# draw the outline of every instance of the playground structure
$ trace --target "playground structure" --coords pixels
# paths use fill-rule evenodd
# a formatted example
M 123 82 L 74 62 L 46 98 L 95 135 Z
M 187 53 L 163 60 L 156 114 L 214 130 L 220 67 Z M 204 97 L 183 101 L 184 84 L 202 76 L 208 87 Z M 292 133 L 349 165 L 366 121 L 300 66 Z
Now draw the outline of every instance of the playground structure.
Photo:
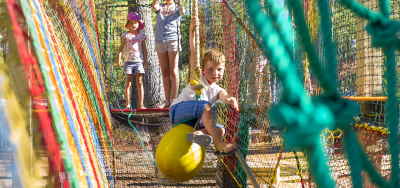
M 397 142 L 398 115 L 395 84 L 397 68 L 385 62 L 385 56 L 392 57 L 387 50 L 393 47 L 373 48 L 371 42 L 376 42 L 365 29 L 367 22 L 364 18 L 383 19 L 366 14 L 359 16 L 338 1 L 329 1 L 329 11 L 323 8 L 328 5 L 312 0 L 303 0 L 301 6 L 285 5 L 283 1 L 265 1 L 263 10 L 273 22 L 268 33 L 260 31 L 260 23 L 266 28 L 268 19 L 262 19 L 263 14 L 253 10 L 258 6 L 251 2 L 231 0 L 227 1 L 182 1 L 186 7 L 191 7 L 181 26 L 186 28 L 192 15 L 199 18 L 197 41 L 199 53 L 208 48 L 218 48 L 227 55 L 226 76 L 222 85 L 240 100 L 241 112 L 237 113 L 222 105 L 218 108 L 219 122 L 227 127 L 228 133 L 227 139 L 232 141 L 235 135 L 241 151 L 259 184 L 264 186 L 297 187 L 303 186 L 338 187 L 363 186 L 397 187 L 399 179 L 390 173 L 398 174 L 398 158 L 392 144 Z M 34 1 L 20 2 L 9 0 L 6 3 L 9 23 L 7 40 L 2 48 L 5 63 L 1 63 L 0 96 L 4 102 L 0 104 L 0 122 L 8 127 L 8 131 L 2 131 L 2 161 L 14 168 L 13 172 L 5 169 L 3 177 L 14 185 L 34 185 L 38 187 L 47 183 L 67 185 L 74 187 L 123 187 L 204 186 L 239 187 L 254 186 L 235 156 L 222 157 L 214 155 L 211 148 L 207 149 L 205 163 L 201 172 L 190 181 L 178 184 L 168 182 L 155 168 L 154 150 L 163 134 L 170 128 L 165 112 L 155 112 L 111 113 L 129 126 L 124 126 L 112 120 L 108 107 L 119 108 L 123 88 L 121 71 L 111 64 L 129 7 L 138 8 L 147 23 L 151 22 L 150 2 L 98 1 L 59 3 Z M 306 137 L 295 137 L 300 131 L 278 125 L 284 116 L 276 122 L 269 112 L 275 106 L 290 101 L 289 105 L 311 101 L 310 96 L 321 96 L 321 100 L 315 100 L 306 104 L 325 104 L 334 97 L 336 104 L 342 103 L 336 95 L 355 101 L 342 109 L 351 109 L 353 104 L 359 111 L 346 119 L 345 124 L 354 128 L 328 126 L 316 135 L 324 141 L 320 147 L 328 158 L 325 162 L 330 175 L 318 172 L 325 163 L 309 150 L 293 143 L 293 139 L 300 138 L 296 142 L 302 143 Z M 146 44 L 153 58 L 148 77 L 148 87 L 151 95 L 161 91 L 158 81 L 153 82 L 157 76 L 157 65 L 153 45 L 150 38 Z M 183 32 L 182 43 L 183 47 L 181 72 L 184 83 L 196 74 L 196 66 L 185 63 L 187 56 L 187 36 Z M 294 63 L 289 72 L 300 76 L 297 80 L 284 78 L 282 61 Z M 361 144 L 377 173 L 364 160 L 362 164 L 354 160 L 367 158 L 358 154 L 357 141 Z M 394 20 L 399 18 L 399 2 L 393 1 L 391 14 L 383 12 Z M 299 94 L 301 90 L 290 90 L 287 84 L 301 83 L 309 95 Z M 379 13 L 379 1 L 362 1 L 363 5 Z M 311 36 L 296 35 L 293 25 L 300 31 L 303 23 L 308 27 Z M 38 174 L 42 170 L 43 158 L 49 158 L 47 179 Z M 331 80 L 337 79 L 337 83 L 326 81 L 318 70 L 318 65 Z M 147 105 L 154 107 L 159 100 L 152 98 Z M 280 53 L 276 43 L 285 45 Z M 151 24 L 146 24 L 147 30 L 152 31 Z M 287 55 L 288 60 L 281 57 L 278 53 Z M 332 25 L 320 20 L 331 20 Z M 336 53 L 330 52 L 336 44 Z M 304 14 L 304 23 L 301 19 L 300 12 Z M 350 7 L 352 1 L 344 1 Z M 348 148 L 352 148 L 354 153 L 349 153 Z M 388 7 L 383 0 L 381 6 Z M 334 117 L 342 120 L 339 114 Z M 34 131 L 42 133 L 37 136 Z

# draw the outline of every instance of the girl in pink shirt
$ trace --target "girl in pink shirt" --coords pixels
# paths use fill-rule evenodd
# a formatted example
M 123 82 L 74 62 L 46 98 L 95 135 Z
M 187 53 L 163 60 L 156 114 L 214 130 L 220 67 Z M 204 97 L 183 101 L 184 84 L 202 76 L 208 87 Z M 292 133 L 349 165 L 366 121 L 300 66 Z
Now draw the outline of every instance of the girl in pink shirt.
M 123 33 L 121 37 L 121 44 L 117 54 L 117 60 L 116 64 L 120 66 L 124 66 L 124 71 L 126 75 L 125 94 L 126 108 L 131 108 L 130 90 L 132 83 L 134 77 L 136 82 L 137 102 L 137 108 L 139 109 L 144 108 L 143 100 L 144 96 L 143 81 L 143 76 L 145 72 L 143 65 L 144 60 L 143 56 L 145 48 L 144 47 L 144 41 L 146 37 L 142 30 L 144 27 L 144 23 L 143 23 L 139 14 L 135 12 L 128 13 L 127 22 L 125 26 L 128 30 L 128 32 Z

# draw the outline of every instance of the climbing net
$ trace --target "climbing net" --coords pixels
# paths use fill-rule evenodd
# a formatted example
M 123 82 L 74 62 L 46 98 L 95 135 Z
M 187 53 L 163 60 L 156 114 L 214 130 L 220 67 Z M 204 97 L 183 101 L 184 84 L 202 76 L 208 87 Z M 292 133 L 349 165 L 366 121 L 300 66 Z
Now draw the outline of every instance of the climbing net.
M 7 49 L 10 54 L 14 54 L 6 64 L 2 64 L 2 72 L 7 69 L 15 77 L 2 82 L 1 91 L 13 93 L 8 96 L 1 96 L 10 106 L 1 105 L 1 112 L 6 107 L 8 112 L 1 119 L 1 124 L 9 125 L 11 147 L 20 146 L 16 153 L 16 161 L 18 169 L 12 178 L 21 181 L 11 186 L 26 187 L 105 187 L 112 183 L 112 176 L 110 172 L 111 119 L 104 93 L 104 86 L 96 20 L 93 2 L 80 2 L 72 1 L 68 3 L 47 1 L 16 1 L 10 0 L 5 3 L 7 7 L 9 36 L 7 41 L 10 46 L 16 45 Z M 11 86 L 8 80 L 18 80 L 13 84 L 19 86 Z M 47 171 L 48 177 L 46 181 L 41 173 Z M 42 162 L 43 158 L 49 161 L 47 166 Z
M 285 186 L 291 183 L 321 187 L 350 186 L 361 187 L 370 183 L 383 187 L 398 187 L 398 122 L 396 49 L 400 43 L 397 35 L 399 28 L 398 17 L 399 3 L 386 1 L 316 1 L 312 0 L 283 2 L 268 0 L 264 2 L 232 0 L 220 1 L 205 1 L 198 1 L 200 52 L 208 48 L 218 48 L 227 55 L 226 76 L 221 84 L 233 95 L 239 99 L 241 111 L 236 112 L 224 105 L 218 107 L 219 122 L 227 127 L 227 141 L 236 141 L 239 145 L 241 155 L 246 157 L 248 164 L 253 171 L 257 182 L 270 185 L 280 183 Z M 121 70 L 113 71 L 112 61 L 125 20 L 125 14 L 130 4 L 126 1 L 118 1 L 110 4 L 100 0 L 97 7 L 112 10 L 105 20 L 97 25 L 94 7 L 93 1 L 62 3 L 34 1 L 17 3 L 7 0 L 11 18 L 17 41 L 32 41 L 28 44 L 21 42 L 14 52 L 19 51 L 24 73 L 34 86 L 27 89 L 35 104 L 33 108 L 40 121 L 39 125 L 51 159 L 51 165 L 60 182 L 74 186 L 101 185 L 112 184 L 107 158 L 111 140 L 111 119 L 108 109 L 107 99 L 114 106 L 121 104 L 122 91 L 116 86 L 123 86 Z M 239 187 L 247 185 L 248 174 L 235 156 L 217 157 L 210 152 L 205 168 L 197 178 L 226 187 Z M 6 107 L 3 102 L 0 107 L 1 119 L 11 129 L 0 133 L 7 135 L 19 134 L 29 135 L 22 131 L 28 123 L 21 118 L 29 116 L 17 102 L 18 88 L 9 84 L 6 66 L 1 66 L 1 91 L 8 91 L 12 94 L 0 93 L 12 105 Z M 125 163 L 120 163 L 118 167 L 128 166 L 142 174 L 145 170 L 151 174 L 156 171 L 151 151 L 154 144 L 148 128 L 137 128 L 137 123 L 132 127 L 136 133 L 131 143 L 136 152 L 143 152 Z M 30 166 L 23 159 L 22 148 L 10 148 L 20 156 L 18 165 L 27 170 Z M 147 23 L 151 24 L 148 2 L 144 2 L 142 11 Z M 23 184 L 30 184 L 36 177 L 23 174 L 20 179 Z M 148 88 L 153 94 L 161 91 L 159 82 Z M 159 72 L 156 66 L 148 72 L 149 78 L 155 78 Z M 183 83 L 187 81 L 189 70 L 182 68 Z M 132 153 L 121 151 L 117 157 L 130 157 Z M 29 141 L 21 139 L 20 146 L 26 146 Z M 217 179 L 209 173 L 217 171 Z M 190 7 L 192 1 L 187 1 L 185 6 Z M 161 135 L 168 129 L 163 129 L 157 134 Z M 189 23 L 190 18 L 183 21 Z M 68 179 L 63 178 L 67 173 Z
M 270 110 L 271 121 L 283 129 L 283 135 L 286 147 L 304 150 L 307 156 L 310 171 L 316 184 L 320 187 L 335 187 L 335 182 L 329 174 L 324 175 L 329 169 L 320 138 L 321 131 L 327 128 L 332 130 L 339 129 L 343 132 L 343 148 L 350 166 L 351 182 L 354 187 L 363 187 L 363 173 L 367 174 L 371 182 L 381 187 L 395 187 L 399 185 L 398 174 L 398 150 L 397 146 L 398 124 L 398 106 L 396 96 L 396 50 L 398 46 L 398 40 L 396 36 L 399 26 L 398 22 L 388 17 L 392 14 L 392 4 L 388 1 L 379 1 L 379 11 L 374 7 L 367 7 L 378 3 L 367 3 L 363 4 L 349 0 L 340 1 L 356 15 L 367 21 L 366 29 L 371 38 L 367 39 L 357 38 L 355 40 L 345 41 L 349 44 L 341 50 L 336 50 L 337 45 L 332 36 L 332 14 L 338 5 L 332 6 L 325 1 L 319 1 L 312 15 L 318 17 L 319 25 L 319 36 L 316 44 L 324 46 L 318 50 L 313 43 L 312 37 L 315 32 L 315 27 L 309 31 L 304 14 L 303 4 L 296 0 L 287 4 L 292 15 L 300 41 L 307 55 L 311 71 L 319 83 L 320 91 L 318 97 L 310 97 L 305 91 L 299 75 L 295 70 L 295 62 L 291 56 L 292 52 L 288 47 L 293 41 L 289 31 L 291 22 L 287 19 L 278 21 L 276 15 L 280 12 L 272 2 L 267 1 L 271 12 L 267 16 L 263 11 L 259 2 L 251 1 L 247 2 L 248 11 L 257 30 L 262 37 L 261 46 L 264 52 L 271 59 L 271 64 L 275 67 L 283 88 L 280 102 Z M 362 149 L 360 142 L 352 128 L 353 119 L 357 114 L 359 109 L 356 103 L 342 98 L 339 90 L 337 70 L 339 64 L 344 71 L 351 71 L 351 66 L 346 67 L 344 63 L 338 64 L 337 54 L 344 51 L 348 53 L 346 61 L 360 63 L 360 68 L 363 72 L 356 73 L 355 78 L 364 81 L 355 83 L 356 88 L 347 89 L 345 84 L 341 88 L 350 95 L 371 96 L 382 95 L 386 96 L 384 121 L 390 133 L 388 139 L 391 163 L 390 180 L 385 180 L 380 172 L 375 169 L 366 153 L 371 148 Z M 381 109 L 382 105 L 372 103 L 370 112 L 374 112 L 374 108 Z M 371 127 L 369 128 L 378 132 L 387 133 L 383 128 Z M 355 52 L 350 48 L 357 48 L 355 61 L 350 54 Z M 385 149 L 383 145 L 377 144 L 373 148 L 380 150 Z M 380 63 L 375 61 L 382 58 L 384 67 L 380 70 Z M 365 121 L 368 113 L 357 119 Z M 371 45 L 382 50 L 369 50 Z M 383 58 L 374 53 L 383 53 Z M 368 127 L 368 125 L 359 125 L 355 127 Z M 339 72 L 339 77 L 347 76 Z M 370 74 L 372 78 L 361 76 Z M 378 111 L 378 116 L 382 114 L 382 110 Z M 356 28 L 355 23 L 349 28 Z M 365 107 L 369 102 L 363 101 Z M 362 83 L 365 87 L 358 88 Z M 341 135 L 334 133 L 333 137 Z M 383 134 L 378 138 L 383 139 Z M 380 120 L 376 117 L 371 119 Z M 361 137 L 361 141 L 366 141 Z
M 371 45 L 372 39 L 364 28 L 367 22 L 338 1 L 331 1 L 324 5 L 312 0 L 298 1 L 289 5 L 282 1 L 276 2 L 269 1 L 261 2 L 257 10 L 262 10 L 256 14 L 252 12 L 255 5 L 247 7 L 244 1 L 199 1 L 198 5 L 200 53 L 209 48 L 218 48 L 226 54 L 228 60 L 226 73 L 222 85 L 240 101 L 241 111 L 237 113 L 225 106 L 219 106 L 219 122 L 227 127 L 228 133 L 227 140 L 239 142 L 242 155 L 246 156 L 249 165 L 253 170 L 259 183 L 272 185 L 278 181 L 282 183 L 299 183 L 312 186 L 314 181 L 322 187 L 335 185 L 342 186 L 357 185 L 361 182 L 369 183 L 370 179 L 363 181 L 354 177 L 354 172 L 364 174 L 359 176 L 368 179 L 367 170 L 361 173 L 353 164 L 355 159 L 371 160 L 381 177 L 389 178 L 391 171 L 388 167 L 390 148 L 388 144 L 389 132 L 387 111 L 384 106 L 396 106 L 388 100 L 389 79 L 384 77 L 386 68 L 384 64 L 385 55 L 383 51 Z M 234 156 L 221 159 L 218 169 L 222 169 L 218 175 L 222 185 L 229 186 L 246 185 L 248 178 Z M 378 1 L 363 1 L 363 6 L 377 11 Z M 397 15 L 399 3 L 393 3 L 393 19 Z M 124 25 L 124 18 L 117 18 L 112 24 Z M 325 170 L 331 170 L 331 176 L 323 177 L 318 174 L 325 174 Z M 294 126 L 284 125 L 300 123 L 296 117 L 303 118 L 301 125 Z M 355 153 L 362 150 L 366 152 L 361 156 Z M 184 74 L 181 80 L 187 81 L 188 76 Z M 337 113 L 339 108 L 349 110 Z M 189 8 L 194 1 L 189 1 L 187 4 Z M 115 27 L 110 27 L 108 31 L 114 31 Z M 128 9 L 125 4 L 122 13 Z M 319 168 L 323 173 L 313 171 Z M 316 157 L 325 155 L 329 156 L 325 158 Z M 259 28 L 269 29 L 260 31 Z M 308 129 L 313 132 L 302 131 Z M 346 155 L 353 156 L 346 159 Z M 252 25 L 253 21 L 259 24 Z M 193 12 L 188 13 L 193 16 Z

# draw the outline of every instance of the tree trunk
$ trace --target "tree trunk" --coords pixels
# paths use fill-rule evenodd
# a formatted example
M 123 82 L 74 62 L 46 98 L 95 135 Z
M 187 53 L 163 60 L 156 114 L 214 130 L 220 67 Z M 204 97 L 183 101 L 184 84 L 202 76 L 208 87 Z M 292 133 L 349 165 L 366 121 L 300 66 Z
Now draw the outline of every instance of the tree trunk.
M 145 32 L 147 38 L 145 41 L 145 46 L 147 53 L 144 54 L 145 58 L 144 66 L 145 70 L 144 81 L 144 105 L 151 108 L 154 107 L 159 107 L 165 98 L 162 81 L 162 77 L 157 56 L 155 49 L 154 34 L 153 30 L 152 17 L 152 12 L 151 7 L 145 6 L 138 6 L 138 4 L 143 5 L 147 5 L 151 3 L 151 0 L 131 0 L 133 1 L 128 1 L 129 11 L 139 11 L 145 24 L 144 32 Z M 134 90 L 131 94 L 135 95 L 137 93 Z M 134 97 L 132 101 L 136 101 Z M 133 86 L 133 91 L 135 88 Z

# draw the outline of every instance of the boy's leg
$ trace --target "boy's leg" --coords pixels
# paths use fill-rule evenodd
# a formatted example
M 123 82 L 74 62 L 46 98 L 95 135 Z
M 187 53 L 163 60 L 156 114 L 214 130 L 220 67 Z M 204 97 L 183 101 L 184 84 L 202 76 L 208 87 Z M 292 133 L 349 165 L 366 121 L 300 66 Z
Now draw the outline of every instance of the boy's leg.
M 206 104 L 204 108 L 204 110 L 201 119 L 202 120 L 206 130 L 212 137 L 213 138 L 216 149 L 223 152 L 229 152 L 235 149 L 235 145 L 230 143 L 224 143 L 222 139 L 223 133 L 224 132 L 215 126 L 216 122 L 214 122 L 213 113 L 211 106 L 208 104 Z
M 206 107 L 210 107 L 209 103 L 206 101 L 185 101 L 171 106 L 170 111 L 170 116 L 171 122 L 172 124 L 185 123 L 197 129 L 199 128 L 197 125 L 198 119 L 202 118 L 203 115 Z M 191 134 L 187 135 L 188 140 L 205 146 L 209 145 L 215 137 L 214 136 L 210 134 L 212 136 L 210 139 L 210 136 L 205 134 L 201 134 L 201 131 L 205 129 L 201 129 Z M 216 130 L 217 134 L 222 134 L 222 131 L 221 131 Z
M 126 102 L 125 106 L 126 104 L 126 108 L 130 108 L 131 104 L 131 97 L 130 92 L 131 90 L 132 76 L 131 74 L 127 74 L 125 85 L 125 94 Z
M 137 106 L 138 110 L 140 108 L 144 108 L 143 99 L 144 101 L 144 96 L 143 79 L 143 74 L 139 73 L 140 74 L 136 74 L 136 81 L 135 79 L 136 83 L 137 99 Z

